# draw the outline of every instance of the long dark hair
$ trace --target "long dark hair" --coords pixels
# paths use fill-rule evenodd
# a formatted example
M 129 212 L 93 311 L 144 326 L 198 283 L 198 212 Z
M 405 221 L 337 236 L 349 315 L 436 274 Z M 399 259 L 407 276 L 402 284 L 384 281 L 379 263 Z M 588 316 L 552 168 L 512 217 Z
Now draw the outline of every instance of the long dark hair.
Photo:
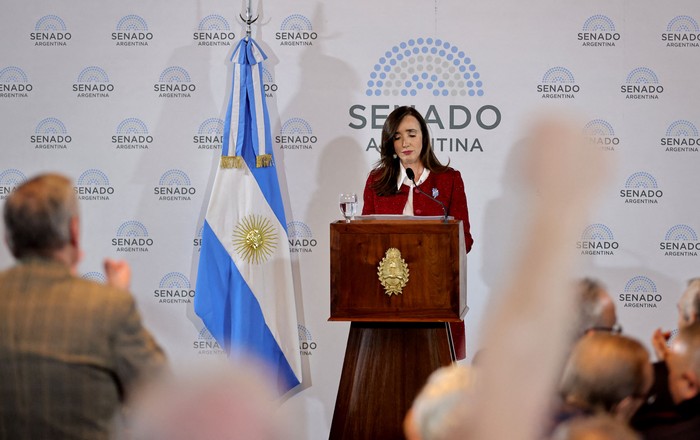
M 397 182 L 400 172 L 400 159 L 395 158 L 394 137 L 401 122 L 406 116 L 411 115 L 417 119 L 421 128 L 422 140 L 422 148 L 419 157 L 423 167 L 433 172 L 444 172 L 448 167 L 440 163 L 433 151 L 430 140 L 430 136 L 426 122 L 422 115 L 412 107 L 404 106 L 394 109 L 387 118 L 382 129 L 380 159 L 376 162 L 372 172 L 377 175 L 371 188 L 380 196 L 395 194 L 397 190 Z

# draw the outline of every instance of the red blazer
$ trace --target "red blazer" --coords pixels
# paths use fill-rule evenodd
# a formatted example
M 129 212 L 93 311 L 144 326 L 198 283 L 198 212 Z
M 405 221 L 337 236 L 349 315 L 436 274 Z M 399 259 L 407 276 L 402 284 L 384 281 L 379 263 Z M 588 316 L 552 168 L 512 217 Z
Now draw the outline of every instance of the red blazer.
M 473 241 L 470 231 L 467 203 L 463 182 L 460 173 L 449 167 L 446 171 L 438 173 L 431 171 L 426 180 L 418 186 L 422 191 L 433 196 L 443 203 L 447 209 L 448 215 L 463 221 L 466 253 L 472 249 Z M 372 171 L 368 177 L 364 191 L 364 198 L 363 215 L 382 214 L 401 214 L 408 199 L 410 187 L 404 184 L 396 194 L 385 196 L 378 196 L 372 188 L 372 184 L 378 177 L 377 171 Z M 416 190 L 413 199 L 414 215 L 419 216 L 439 216 L 443 215 L 442 207 L 437 203 Z

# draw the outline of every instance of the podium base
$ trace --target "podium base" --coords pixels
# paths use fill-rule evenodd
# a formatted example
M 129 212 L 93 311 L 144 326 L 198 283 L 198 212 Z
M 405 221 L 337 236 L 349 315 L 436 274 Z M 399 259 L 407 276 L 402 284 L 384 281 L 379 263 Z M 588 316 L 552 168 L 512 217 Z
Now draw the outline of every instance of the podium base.
M 329 438 L 333 440 L 377 440 L 404 439 L 402 425 L 404 417 L 415 397 L 433 371 L 454 361 L 454 356 L 448 324 L 440 322 L 381 322 L 352 322 L 348 339 L 340 383 Z

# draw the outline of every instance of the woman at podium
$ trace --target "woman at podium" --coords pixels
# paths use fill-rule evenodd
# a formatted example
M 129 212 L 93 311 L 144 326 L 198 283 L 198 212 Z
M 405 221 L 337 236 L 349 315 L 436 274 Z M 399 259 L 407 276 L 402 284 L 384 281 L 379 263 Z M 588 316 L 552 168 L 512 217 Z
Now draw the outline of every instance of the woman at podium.
M 440 163 L 433 151 L 426 122 L 420 113 L 412 107 L 404 106 L 395 109 L 388 117 L 383 126 L 381 138 L 381 156 L 369 175 L 364 190 L 363 215 L 398 214 L 413 216 L 451 216 L 463 222 L 466 252 L 470 252 L 473 242 L 471 235 L 466 196 L 463 182 L 459 171 Z
M 381 139 L 381 156 L 369 175 L 364 190 L 362 215 L 399 214 L 411 216 L 451 216 L 463 222 L 466 253 L 471 250 L 473 241 L 470 231 L 467 202 L 463 181 L 459 171 L 440 163 L 433 151 L 426 122 L 420 113 L 412 107 L 404 106 L 395 109 L 388 117 L 383 125 Z M 465 330 L 463 321 L 450 324 L 456 359 L 465 359 Z

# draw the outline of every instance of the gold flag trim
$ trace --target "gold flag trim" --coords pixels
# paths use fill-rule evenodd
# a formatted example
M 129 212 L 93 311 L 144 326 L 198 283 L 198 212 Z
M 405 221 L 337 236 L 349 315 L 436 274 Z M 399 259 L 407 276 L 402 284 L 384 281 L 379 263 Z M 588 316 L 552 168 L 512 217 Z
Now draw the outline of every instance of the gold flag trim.
M 268 167 L 272 166 L 272 155 L 270 154 L 264 154 L 262 155 L 258 155 L 256 158 L 256 166 L 257 168 Z
M 243 168 L 244 161 L 242 156 L 222 156 L 220 162 L 220 168 L 224 169 L 239 168 Z

